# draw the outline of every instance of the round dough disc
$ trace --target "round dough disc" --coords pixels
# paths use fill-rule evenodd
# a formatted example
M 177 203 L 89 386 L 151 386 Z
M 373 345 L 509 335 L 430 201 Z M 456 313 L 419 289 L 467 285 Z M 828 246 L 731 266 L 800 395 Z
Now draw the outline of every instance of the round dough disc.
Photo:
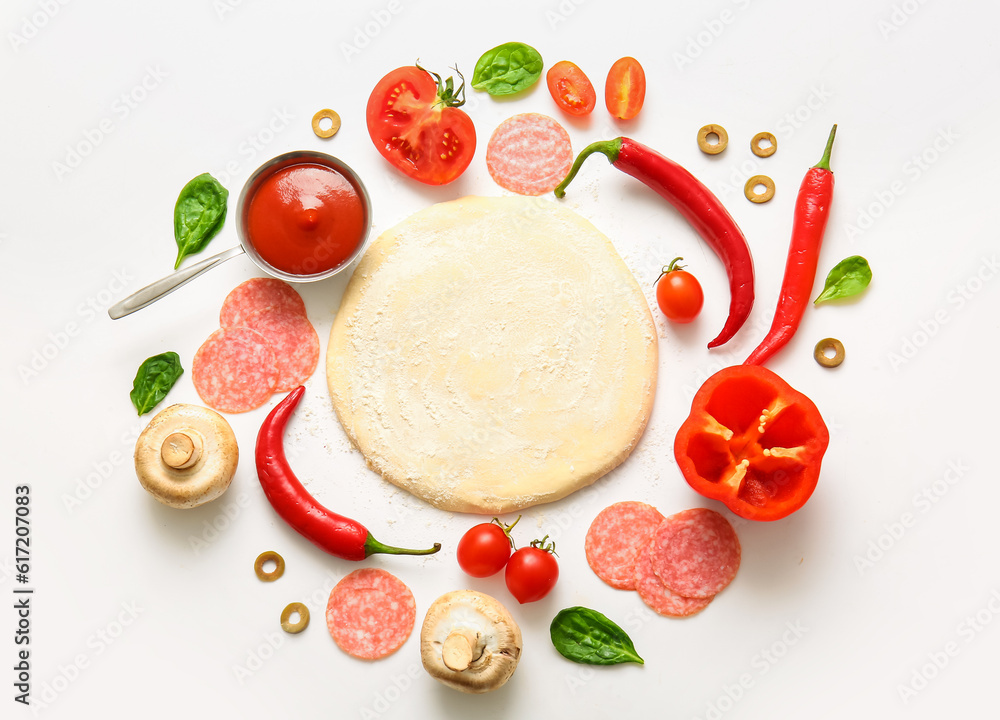
M 658 342 L 647 302 L 633 276 L 606 236 L 577 214 L 543 198 L 467 198 L 427 207 L 381 235 L 369 248 L 351 277 L 332 329 L 327 358 L 328 382 L 336 414 L 370 466 L 386 479 L 444 510 L 498 515 L 558 499 L 588 485 L 619 465 L 635 447 L 648 421 L 655 392 Z

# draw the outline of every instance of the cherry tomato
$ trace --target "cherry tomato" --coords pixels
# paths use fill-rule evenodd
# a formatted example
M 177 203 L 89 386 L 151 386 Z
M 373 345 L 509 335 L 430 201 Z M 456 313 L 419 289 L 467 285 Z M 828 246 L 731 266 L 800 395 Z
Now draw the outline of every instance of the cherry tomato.
M 646 87 L 646 81 L 644 71 L 638 61 L 631 57 L 624 57 L 615 62 L 608 74 L 605 89 L 605 98 L 607 109 L 614 117 L 624 120 L 630 120 L 638 114 L 643 105 Z
M 465 533 L 459 542 L 457 550 L 457 559 L 460 566 L 468 575 L 479 578 L 488 577 L 498 573 L 507 564 L 513 543 L 509 534 L 510 530 L 517 522 L 510 525 L 501 525 L 498 519 L 494 518 L 493 522 L 478 524 Z
M 596 107 L 596 93 L 592 84 L 583 71 L 575 64 L 569 61 L 559 61 L 547 71 L 546 79 L 549 91 L 559 108 L 570 115 L 581 116 L 589 114 Z
M 430 185 L 441 185 L 454 181 L 468 167 L 474 155 L 476 144 L 475 130 L 471 119 L 460 107 L 464 102 L 464 83 L 455 91 L 452 77 L 446 80 L 417 66 L 396 68 L 380 80 L 371 93 L 366 112 L 368 131 L 378 151 L 393 165 L 411 178 Z
M 668 266 L 664 267 L 662 272 L 656 283 L 656 292 L 658 305 L 665 316 L 670 320 L 677 323 L 688 323 L 694 320 L 701 310 L 704 298 L 701 286 L 696 278 L 675 264 L 684 258 L 677 257 Z
M 554 555 L 554 543 L 545 546 L 546 539 L 532 541 L 531 546 L 518 549 L 510 558 L 505 569 L 505 580 L 508 590 L 521 604 L 541 600 L 550 592 L 556 583 L 559 574 L 558 565 Z

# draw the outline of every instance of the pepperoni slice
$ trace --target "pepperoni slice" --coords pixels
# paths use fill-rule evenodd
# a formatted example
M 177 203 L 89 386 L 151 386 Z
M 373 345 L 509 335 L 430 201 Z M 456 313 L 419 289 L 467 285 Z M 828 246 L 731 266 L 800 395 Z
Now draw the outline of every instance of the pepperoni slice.
M 570 137 L 564 128 L 552 118 L 536 113 L 524 113 L 512 117 L 502 122 L 493 133 L 488 144 L 486 157 L 488 170 L 496 183 L 507 190 L 524 195 L 541 195 L 553 190 L 569 172 L 573 159 Z
M 710 604 L 712 598 L 689 598 L 678 595 L 665 586 L 654 571 L 650 556 L 650 544 L 646 543 L 641 549 L 635 562 L 634 586 L 644 603 L 659 614 L 674 617 L 685 617 L 698 613 Z
M 733 527 L 720 513 L 704 508 L 695 508 L 672 515 L 662 522 L 654 534 L 650 550 L 650 558 L 654 572 L 667 587 L 675 593 L 690 598 L 710 598 L 727 586 L 736 575 L 741 559 L 741 547 Z
M 275 354 L 278 370 L 278 377 L 274 392 L 285 392 L 303 384 L 313 373 L 317 366 L 320 353 L 320 345 L 318 336 L 313 326 L 305 316 L 286 306 L 274 306 L 253 313 L 246 318 L 242 325 L 257 332 L 269 342 Z
M 263 405 L 273 393 L 278 377 L 278 371 L 275 354 L 267 340 L 260 334 L 247 328 L 223 328 L 214 332 L 197 351 L 192 362 L 192 376 L 195 388 L 204 403 L 220 412 L 235 413 L 248 411 Z
M 328 630 L 339 647 L 347 653 L 357 658 L 372 660 L 386 657 L 403 645 L 413 631 L 416 615 L 415 600 L 409 588 L 400 580 L 386 571 L 376 568 L 363 568 L 346 575 L 332 590 L 327 607 L 326 616 Z
M 273 307 L 284 308 L 304 316 L 306 312 L 304 302 L 301 297 L 289 284 L 275 278 L 265 278 L 257 277 L 244 282 L 231 291 L 224 301 L 220 313 L 220 324 L 222 328 L 243 326 L 250 315 L 256 312 Z
M 613 504 L 600 512 L 589 528 L 585 542 L 586 557 L 591 568 L 604 582 L 616 589 L 636 590 L 635 563 L 640 551 L 649 544 L 655 531 L 665 518 L 656 508 L 641 502 L 628 501 Z

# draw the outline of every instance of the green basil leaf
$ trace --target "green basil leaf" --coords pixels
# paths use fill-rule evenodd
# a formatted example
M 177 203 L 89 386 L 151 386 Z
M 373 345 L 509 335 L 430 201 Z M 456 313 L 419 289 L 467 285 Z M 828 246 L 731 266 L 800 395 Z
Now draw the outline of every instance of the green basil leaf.
M 472 80 L 472 87 L 478 90 L 484 90 L 494 96 L 510 95 L 526 89 L 538 81 L 542 73 L 543 63 L 541 55 L 532 47 L 520 42 L 509 42 L 493 48 L 481 56 L 475 67 Z
M 178 269 L 184 257 L 202 251 L 208 243 L 222 229 L 227 211 L 228 190 L 209 174 L 205 173 L 194 178 L 184 186 L 176 202 L 174 212 L 174 231 L 178 252 L 174 269 Z
M 827 276 L 824 289 L 814 302 L 816 304 L 830 300 L 846 298 L 858 294 L 868 286 L 872 278 L 872 274 L 867 260 L 860 256 L 852 256 L 843 260 L 834 267 Z
M 609 665 L 630 662 L 644 664 L 643 659 L 638 655 L 630 638 L 625 631 L 601 613 L 584 607 L 577 606 L 562 610 L 555 617 L 550 626 L 551 640 L 557 651 L 569 660 L 579 663 L 597 665 Z
M 183 371 L 178 354 L 174 352 L 165 352 L 146 359 L 139 368 L 135 377 L 130 397 L 140 416 L 146 414 L 162 401 L 181 375 Z

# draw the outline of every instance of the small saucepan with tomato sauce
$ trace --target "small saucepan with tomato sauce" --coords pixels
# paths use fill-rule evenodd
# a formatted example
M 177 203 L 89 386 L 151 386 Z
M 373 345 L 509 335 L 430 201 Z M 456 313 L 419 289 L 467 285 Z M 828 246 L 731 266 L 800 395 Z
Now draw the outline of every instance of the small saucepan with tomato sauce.
M 241 245 L 185 268 L 142 289 L 109 309 L 109 317 L 117 319 L 141 309 L 224 261 L 244 253 L 265 273 L 288 282 L 311 282 L 329 278 L 352 264 L 363 252 L 371 225 L 371 203 L 365 187 L 352 168 L 333 156 L 313 151 L 296 151 L 283 154 L 266 162 L 251 175 L 243 187 L 236 207 L 236 223 Z

